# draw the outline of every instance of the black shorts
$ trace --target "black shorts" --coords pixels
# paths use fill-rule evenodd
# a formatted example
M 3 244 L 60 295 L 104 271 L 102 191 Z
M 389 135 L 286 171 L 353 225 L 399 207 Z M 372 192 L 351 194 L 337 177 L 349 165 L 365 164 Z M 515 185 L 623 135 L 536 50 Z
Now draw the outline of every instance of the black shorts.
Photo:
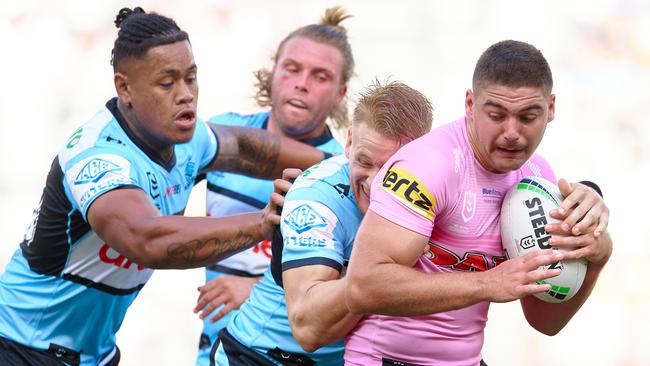
M 48 350 L 43 350 L 32 348 L 2 337 L 0 337 L 0 365 L 25 366 L 61 366 L 65 365 L 76 366 L 80 364 L 80 354 L 73 350 L 68 349 L 64 347 L 51 344 Z M 115 353 L 105 366 L 117 366 L 120 359 L 120 351 L 116 346 Z
M 239 342 L 224 328 L 219 332 L 218 339 L 211 353 L 214 356 L 217 347 L 221 344 L 226 355 L 230 366 L 277 366 L 268 359 L 255 351 L 250 349 Z M 305 355 L 286 352 L 277 347 L 268 351 L 267 355 L 271 358 L 286 366 L 310 366 L 315 365 L 314 361 Z M 213 363 L 213 357 L 211 357 L 211 366 Z

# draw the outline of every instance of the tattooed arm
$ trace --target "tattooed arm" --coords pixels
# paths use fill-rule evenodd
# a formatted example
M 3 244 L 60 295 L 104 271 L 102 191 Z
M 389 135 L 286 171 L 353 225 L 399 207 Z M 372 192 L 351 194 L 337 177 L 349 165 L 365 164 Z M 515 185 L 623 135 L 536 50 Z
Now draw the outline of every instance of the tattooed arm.
M 148 268 L 169 269 L 180 269 L 206 266 L 249 247 L 253 244 L 270 237 L 274 226 L 281 222 L 276 209 L 284 204 L 284 195 L 292 185 L 287 181 L 302 173 L 296 169 L 286 169 L 281 178 L 274 181 L 274 190 L 266 207 L 262 210 L 250 213 L 215 218 L 205 217 L 162 216 L 161 212 L 153 206 L 148 197 L 142 190 L 130 188 L 115 189 L 100 196 L 89 207 L 87 215 L 88 222 L 95 233 L 112 248 L 131 261 Z
M 200 267 L 213 263 L 268 237 L 272 230 L 272 226 L 266 216 L 270 213 L 266 210 L 218 218 L 204 217 L 164 216 L 152 204 L 146 194 L 139 189 L 125 189 L 112 190 L 97 198 L 91 205 L 88 211 L 88 221 L 94 232 L 115 250 L 133 262 L 149 268 L 174 268 L 178 269 Z
M 306 169 L 324 158 L 323 152 L 315 148 L 292 139 L 269 133 L 267 131 L 255 128 L 210 124 L 218 139 L 219 145 L 217 159 L 204 170 L 217 170 L 235 172 L 262 178 L 268 178 L 279 177 L 285 168 L 293 168 Z

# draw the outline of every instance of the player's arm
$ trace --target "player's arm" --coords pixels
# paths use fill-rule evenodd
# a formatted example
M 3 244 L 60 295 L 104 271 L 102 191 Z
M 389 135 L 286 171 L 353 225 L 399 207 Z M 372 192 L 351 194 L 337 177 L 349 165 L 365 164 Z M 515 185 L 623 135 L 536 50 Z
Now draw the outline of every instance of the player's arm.
M 283 283 L 286 294 L 286 304 L 293 336 L 304 350 L 308 352 L 313 352 L 319 348 L 337 341 L 350 331 L 360 319 L 360 315 L 351 314 L 348 310 L 344 300 L 344 283 L 340 276 L 339 271 L 331 267 L 322 265 L 308 265 L 287 270 L 283 272 Z
M 286 192 L 290 185 L 278 178 L 274 183 L 275 190 L 272 195 L 269 204 L 262 210 L 255 212 L 216 218 L 206 217 L 163 216 L 142 190 L 131 188 L 114 189 L 100 196 L 90 206 L 87 213 L 87 220 L 91 227 L 107 244 L 133 262 L 151 268 L 171 268 L 180 269 L 206 266 L 244 249 L 259 241 L 270 237 L 274 226 L 280 223 L 280 217 L 276 213 L 277 207 L 282 205 L 284 198 L 281 192 Z
M 546 303 L 532 296 L 521 300 L 522 308 L 529 324 L 542 333 L 549 335 L 555 335 L 564 327 L 581 307 L 590 295 L 600 273 L 611 256 L 613 246 L 611 237 L 606 229 L 609 213 L 600 193 L 589 187 L 579 184 L 570 184 L 562 179 L 559 183 L 560 192 L 566 197 L 562 204 L 565 208 L 558 218 L 566 220 L 560 223 L 546 225 L 545 230 L 553 236 L 548 243 L 552 246 L 569 250 L 565 255 L 565 260 L 572 259 L 585 258 L 588 262 L 587 271 L 582 286 L 575 296 L 566 302 L 555 304 Z M 579 230 L 585 234 L 575 236 L 572 226 L 565 226 L 566 221 L 582 223 L 586 222 L 591 225 Z
M 208 123 L 216 135 L 219 143 L 217 157 L 204 171 L 215 170 L 234 172 L 261 178 L 270 178 L 279 177 L 285 168 L 294 168 L 305 169 L 322 160 L 325 156 L 323 152 L 313 147 L 296 141 L 292 139 L 273 134 L 261 129 L 245 127 L 220 125 Z
M 529 324 L 538 331 L 547 335 L 555 335 L 564 327 L 581 307 L 590 295 L 596 283 L 598 277 L 611 254 L 612 248 L 612 241 L 608 231 L 605 230 L 597 237 L 592 233 L 576 237 L 571 236 L 567 237 L 558 237 L 552 238 L 550 244 L 559 247 L 581 246 L 585 243 L 599 248 L 593 257 L 586 257 L 589 262 L 583 283 L 580 289 L 573 298 L 565 302 L 554 304 L 542 301 L 533 296 L 529 296 L 521 299 L 521 305 L 525 316 Z
M 359 314 L 369 313 L 399 316 L 417 316 L 463 308 L 484 301 L 506 302 L 549 289 L 550 285 L 537 285 L 536 281 L 558 275 L 560 270 L 536 270 L 541 266 L 551 264 L 562 258 L 562 254 L 551 250 L 533 252 L 527 255 L 507 261 L 492 269 L 480 272 L 425 273 L 412 268 L 423 252 L 428 242 L 428 237 L 404 228 L 382 217 L 370 209 L 365 216 L 356 237 L 351 259 L 345 279 L 345 300 L 351 312 Z

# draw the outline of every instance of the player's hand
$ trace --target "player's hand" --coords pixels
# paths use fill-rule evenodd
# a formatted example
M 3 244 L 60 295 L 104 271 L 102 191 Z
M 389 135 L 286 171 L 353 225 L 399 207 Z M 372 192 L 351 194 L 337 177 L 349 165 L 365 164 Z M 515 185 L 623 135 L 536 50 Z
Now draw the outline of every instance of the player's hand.
M 564 232 L 576 235 L 584 234 L 593 227 L 593 234 L 597 237 L 606 230 L 609 218 L 609 209 L 605 204 L 601 196 L 592 188 L 580 183 L 569 183 L 564 179 L 559 179 L 558 184 L 560 191 L 565 198 L 558 209 L 549 211 L 549 214 L 554 218 L 562 220 L 561 227 Z M 548 233 L 549 229 L 547 226 L 546 230 Z
M 249 296 L 253 286 L 258 282 L 258 277 L 243 277 L 231 275 L 221 275 L 213 280 L 197 288 L 199 295 L 195 308 L 193 309 L 194 313 L 199 313 L 199 318 L 203 319 L 207 317 L 223 304 L 223 307 L 209 320 L 213 323 L 220 319 L 234 309 L 238 309 Z
M 584 235 L 566 235 L 559 224 L 549 225 L 548 233 L 552 235 L 548 243 L 554 247 L 565 249 L 564 256 L 565 259 L 575 259 L 584 258 L 590 262 L 601 266 L 605 264 L 611 255 L 613 247 L 611 237 L 606 229 L 600 235 L 596 236 L 592 226 Z
M 283 171 L 282 178 L 274 180 L 274 192 L 271 194 L 269 202 L 264 210 L 266 212 L 265 223 L 271 226 L 271 232 L 274 225 L 280 225 L 280 218 L 281 208 L 284 203 L 284 198 L 286 194 L 291 187 L 293 181 L 303 172 L 299 169 L 292 168 L 288 168 Z
M 485 279 L 485 290 L 488 291 L 487 298 L 493 302 L 507 302 L 515 300 L 531 295 L 548 291 L 551 285 L 538 284 L 535 282 L 557 276 L 561 273 L 561 269 L 543 269 L 541 268 L 557 262 L 563 259 L 563 253 L 556 250 L 546 250 L 532 251 L 523 256 L 510 259 L 487 271 L 483 272 Z

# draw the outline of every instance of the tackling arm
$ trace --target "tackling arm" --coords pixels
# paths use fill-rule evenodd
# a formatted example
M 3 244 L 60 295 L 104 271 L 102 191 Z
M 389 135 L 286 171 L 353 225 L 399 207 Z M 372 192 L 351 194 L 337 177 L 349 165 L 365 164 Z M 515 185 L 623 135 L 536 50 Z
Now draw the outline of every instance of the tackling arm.
M 269 178 L 280 177 L 284 168 L 294 168 L 305 169 L 322 160 L 325 156 L 323 151 L 288 138 L 273 134 L 261 129 L 236 126 L 227 126 L 208 123 L 218 138 L 219 144 L 219 149 L 217 157 L 213 163 L 204 170 L 217 170 L 233 172 L 261 178 Z
M 151 203 L 145 193 L 138 189 L 125 188 L 112 190 L 102 195 L 93 202 L 88 210 L 88 221 L 93 230 L 114 249 L 135 263 L 151 268 L 175 268 L 179 269 L 200 267 L 210 264 L 268 237 L 272 229 L 271 211 L 267 209 L 256 212 L 217 218 L 202 217 L 163 216 Z
M 321 265 L 311 265 L 289 269 L 283 272 L 283 282 L 286 294 L 286 304 L 293 336 L 305 351 L 313 352 L 319 348 L 334 342 L 341 338 L 351 330 L 359 320 L 361 316 L 350 313 L 345 305 L 344 296 L 344 283 L 338 271 L 330 267 Z

